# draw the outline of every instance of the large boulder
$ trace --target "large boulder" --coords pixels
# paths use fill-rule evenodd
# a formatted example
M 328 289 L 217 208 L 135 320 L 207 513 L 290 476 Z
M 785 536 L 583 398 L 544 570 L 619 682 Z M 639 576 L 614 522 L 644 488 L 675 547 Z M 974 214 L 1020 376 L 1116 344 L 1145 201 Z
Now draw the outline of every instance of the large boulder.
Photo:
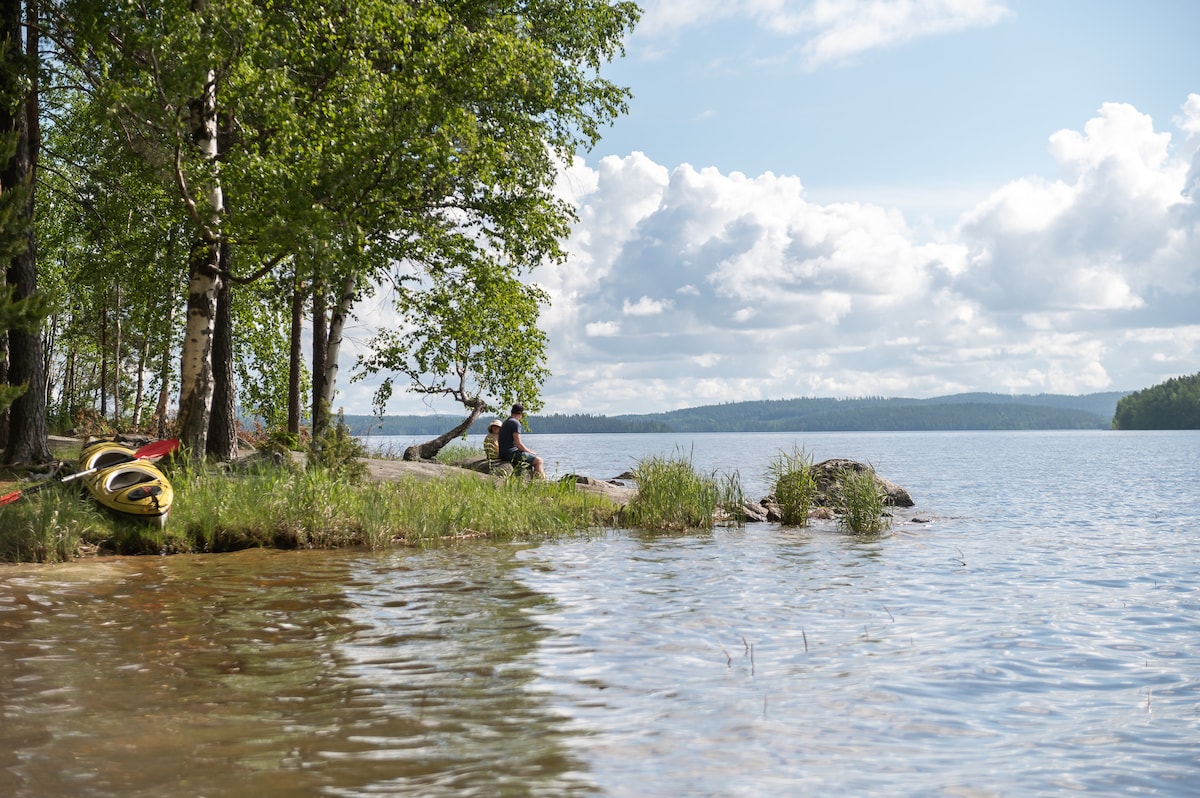
M 885 496 L 885 504 L 897 507 L 913 507 L 914 502 L 908 492 L 899 486 L 879 476 L 870 465 L 847 459 L 835 458 L 813 465 L 812 469 L 817 488 L 817 497 L 813 505 L 821 507 L 833 507 L 841 504 L 840 481 L 847 473 L 870 473 Z

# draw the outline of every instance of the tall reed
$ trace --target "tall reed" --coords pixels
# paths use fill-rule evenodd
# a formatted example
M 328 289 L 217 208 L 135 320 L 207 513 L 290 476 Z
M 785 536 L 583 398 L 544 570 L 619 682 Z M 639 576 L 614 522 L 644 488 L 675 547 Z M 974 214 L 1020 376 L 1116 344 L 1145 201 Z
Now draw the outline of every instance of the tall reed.
M 745 498 L 737 474 L 712 474 L 705 476 L 697 472 L 690 458 L 676 453 L 674 457 L 652 456 L 638 462 L 633 473 L 639 490 L 626 508 L 624 518 L 625 524 L 639 528 L 665 530 L 707 529 L 712 528 L 716 511 L 721 508 L 738 521 L 745 519 L 741 509 Z
M 887 495 L 876 479 L 874 469 L 861 471 L 847 471 L 840 477 L 841 497 L 841 512 L 838 523 L 844 528 L 857 533 L 878 533 L 890 528 L 890 517 L 884 514 Z
M 780 510 L 781 522 L 786 525 L 804 526 L 808 523 L 810 511 L 817 493 L 817 485 L 812 469 L 811 457 L 801 448 L 797 447 L 790 452 L 781 452 L 768 464 L 768 475 L 773 486 L 773 493 Z
M 0 561 L 15 562 L 63 562 L 71 559 L 84 549 L 107 537 L 108 525 L 95 505 L 85 500 L 75 491 L 57 487 L 49 491 L 21 499 L 0 509 Z

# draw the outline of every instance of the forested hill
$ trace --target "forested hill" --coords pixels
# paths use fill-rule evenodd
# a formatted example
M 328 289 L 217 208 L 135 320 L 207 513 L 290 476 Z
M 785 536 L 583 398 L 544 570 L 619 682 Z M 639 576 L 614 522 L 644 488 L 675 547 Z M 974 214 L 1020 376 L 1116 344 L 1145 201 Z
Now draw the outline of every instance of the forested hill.
M 1118 403 L 1115 413 L 1114 427 L 1122 430 L 1145 429 L 1200 429 L 1200 373 L 1190 376 L 1178 377 L 1123 397 Z
M 1016 395 L 974 393 L 923 399 L 873 397 L 850 399 L 807 398 L 730 403 L 677 410 L 658 414 L 605 416 L 551 414 L 529 418 L 531 430 L 541 433 L 738 432 L 1000 430 L 1067 429 L 1109 429 L 1122 391 L 1073 396 L 1048 394 Z M 437 435 L 452 427 L 461 417 L 439 416 L 389 416 L 381 420 L 370 416 L 346 416 L 346 422 L 356 435 Z M 479 420 L 472 432 L 483 433 L 487 419 Z

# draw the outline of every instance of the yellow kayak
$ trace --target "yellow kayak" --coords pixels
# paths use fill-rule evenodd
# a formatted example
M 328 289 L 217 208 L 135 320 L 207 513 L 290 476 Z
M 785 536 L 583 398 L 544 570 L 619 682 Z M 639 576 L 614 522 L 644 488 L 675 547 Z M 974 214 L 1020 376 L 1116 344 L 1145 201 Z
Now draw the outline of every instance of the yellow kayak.
M 85 487 L 98 504 L 120 515 L 163 526 L 166 522 L 174 496 L 172 484 L 154 464 L 138 458 L 144 455 L 146 448 L 135 450 L 110 440 L 97 440 L 86 445 L 81 452 L 78 464 L 78 469 Z

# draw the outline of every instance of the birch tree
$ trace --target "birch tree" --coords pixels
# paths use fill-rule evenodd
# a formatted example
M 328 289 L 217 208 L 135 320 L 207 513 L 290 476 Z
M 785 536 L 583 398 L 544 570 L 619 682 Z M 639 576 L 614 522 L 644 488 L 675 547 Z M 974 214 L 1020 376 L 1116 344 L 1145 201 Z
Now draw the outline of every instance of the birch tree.
M 210 398 L 213 301 L 222 282 L 233 288 L 305 263 L 313 286 L 324 285 L 332 298 L 313 323 L 337 331 L 361 292 L 396 270 L 416 269 L 430 278 L 401 283 L 401 293 L 438 285 L 444 265 L 477 263 L 513 280 L 561 252 L 559 243 L 569 229 L 571 210 L 552 194 L 557 163 L 596 140 L 602 125 L 624 110 L 626 91 L 599 77 L 599 68 L 617 53 L 638 12 L 631 2 L 483 0 L 408 2 L 352 0 L 332 6 L 308 0 L 283 3 L 217 0 L 196 7 L 183 0 L 146 0 L 114 9 L 96 0 L 78 0 L 63 7 L 73 16 L 72 53 L 99 107 L 115 111 L 109 131 L 172 185 L 194 236 L 180 411 L 185 440 L 195 449 L 203 441 Z M 339 334 L 314 341 L 313 383 L 320 383 L 316 416 L 332 403 Z M 232 247 L 232 259 L 220 258 L 221 245 Z M 217 119 L 230 135 L 217 140 Z

